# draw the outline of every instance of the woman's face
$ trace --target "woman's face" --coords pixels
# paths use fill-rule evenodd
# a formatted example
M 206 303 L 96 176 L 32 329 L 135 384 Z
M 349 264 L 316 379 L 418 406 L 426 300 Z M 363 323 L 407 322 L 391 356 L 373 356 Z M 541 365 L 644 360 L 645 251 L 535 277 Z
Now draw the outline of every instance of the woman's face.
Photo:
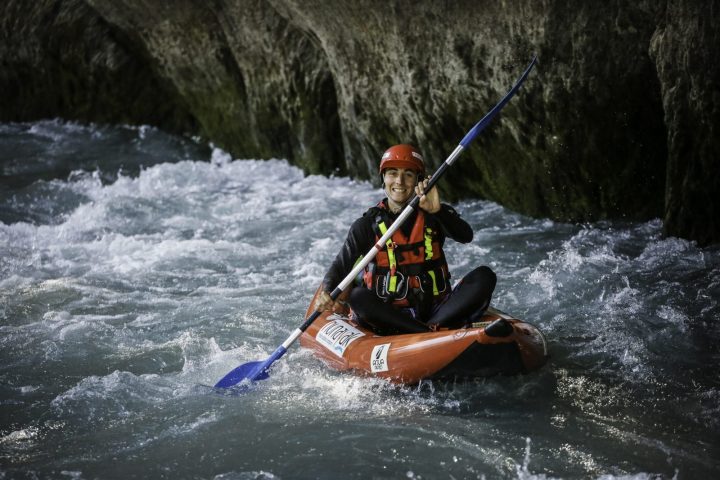
M 414 170 L 399 168 L 390 168 L 385 170 L 383 177 L 385 191 L 388 196 L 389 200 L 401 205 L 406 203 L 414 194 L 414 188 L 417 184 L 418 180 L 418 175 Z

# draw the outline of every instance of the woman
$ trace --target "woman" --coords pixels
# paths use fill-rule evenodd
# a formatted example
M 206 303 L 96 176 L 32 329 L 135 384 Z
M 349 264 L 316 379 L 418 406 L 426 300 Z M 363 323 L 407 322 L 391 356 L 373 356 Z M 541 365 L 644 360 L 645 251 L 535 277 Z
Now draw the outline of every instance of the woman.
M 444 240 L 448 237 L 461 243 L 469 243 L 473 237 L 472 229 L 449 205 L 440 203 L 436 187 L 427 192 L 423 156 L 411 145 L 403 144 L 390 147 L 382 156 L 379 169 L 387 197 L 353 223 L 343 246 L 323 279 L 323 290 L 316 301 L 315 308 L 322 311 L 336 308 L 329 294 L 352 269 L 356 262 L 370 250 L 416 194 L 420 196 L 419 209 L 410 216 L 365 271 L 361 288 L 353 288 L 349 296 L 349 303 L 358 321 L 365 324 L 380 334 L 414 333 L 443 328 L 458 328 L 480 317 L 489 304 L 496 282 L 496 276 L 489 267 L 478 267 L 463 278 L 457 287 L 451 291 L 449 282 L 450 276 L 443 251 Z

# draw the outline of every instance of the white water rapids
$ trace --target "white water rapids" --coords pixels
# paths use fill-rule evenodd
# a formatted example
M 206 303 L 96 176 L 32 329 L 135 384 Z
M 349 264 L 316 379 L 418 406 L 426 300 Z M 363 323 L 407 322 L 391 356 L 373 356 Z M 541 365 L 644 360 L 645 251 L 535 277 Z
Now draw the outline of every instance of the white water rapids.
M 297 344 L 273 367 L 270 378 L 243 396 L 222 396 L 208 387 L 240 363 L 266 358 L 302 321 L 307 304 L 354 218 L 382 197 L 378 186 L 346 179 L 307 176 L 284 161 L 232 160 L 227 154 L 148 128 L 82 126 L 55 121 L 0 126 L 0 478 L 326 478 L 536 478 L 710 478 L 720 476 L 720 382 L 718 378 L 720 327 L 720 249 L 661 236 L 661 222 L 572 225 L 528 218 L 486 201 L 464 201 L 455 206 L 476 232 L 471 245 L 447 244 L 447 252 L 455 280 L 481 263 L 493 267 L 499 278 L 493 305 L 537 325 L 547 336 L 552 359 L 541 371 L 518 377 L 501 377 L 456 384 L 425 382 L 413 388 L 331 372 Z

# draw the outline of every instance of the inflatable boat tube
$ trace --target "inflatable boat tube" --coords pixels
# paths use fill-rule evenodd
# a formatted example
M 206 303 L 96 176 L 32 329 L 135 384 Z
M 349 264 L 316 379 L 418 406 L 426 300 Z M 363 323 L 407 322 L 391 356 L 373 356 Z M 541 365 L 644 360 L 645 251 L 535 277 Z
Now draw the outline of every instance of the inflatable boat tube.
M 323 312 L 303 334 L 300 338 L 301 345 L 308 348 L 330 368 L 359 375 L 380 377 L 401 384 L 415 384 L 424 379 L 466 379 L 499 375 L 513 375 L 531 372 L 538 369 L 547 361 L 548 353 L 544 335 L 534 326 L 493 308 L 489 308 L 480 321 L 467 328 L 433 332 L 380 336 L 354 322 L 349 315 L 350 311 L 334 312 Z M 314 297 L 306 317 L 312 313 Z

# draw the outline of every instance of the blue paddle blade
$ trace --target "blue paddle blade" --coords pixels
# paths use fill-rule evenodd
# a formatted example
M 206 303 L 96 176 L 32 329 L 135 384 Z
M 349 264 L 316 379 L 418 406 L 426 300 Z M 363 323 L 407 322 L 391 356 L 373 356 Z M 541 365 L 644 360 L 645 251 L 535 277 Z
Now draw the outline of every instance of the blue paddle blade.
M 265 361 L 260 361 L 250 362 L 239 366 L 233 370 L 220 380 L 215 386 L 215 388 L 230 388 L 245 380 L 252 382 L 259 380 L 263 380 L 268 378 L 268 368 L 287 351 L 285 345 L 280 345 Z
M 267 379 L 269 376 L 265 367 L 268 361 L 256 361 L 243 364 L 234 369 L 221 379 L 215 386 L 215 388 L 230 388 L 245 380 L 252 382 L 254 381 Z

